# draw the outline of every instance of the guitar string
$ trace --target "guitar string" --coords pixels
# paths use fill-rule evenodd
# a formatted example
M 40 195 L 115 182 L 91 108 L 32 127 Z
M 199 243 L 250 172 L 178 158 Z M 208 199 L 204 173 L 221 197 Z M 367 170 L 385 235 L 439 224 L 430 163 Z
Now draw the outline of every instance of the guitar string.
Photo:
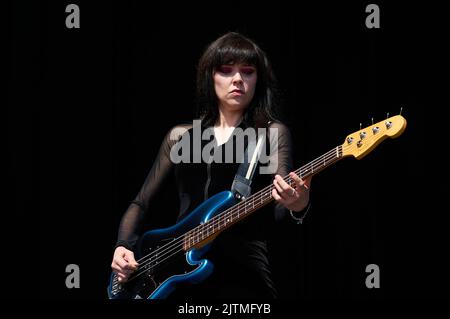
M 249 203 L 243 206 L 244 214 L 247 214 L 247 208 L 253 209 L 253 211 L 258 209 L 262 206 L 267 205 L 262 201 L 268 199 L 265 197 L 270 197 L 271 190 L 273 190 L 273 186 L 271 186 L 270 189 L 265 189 L 257 193 L 253 197 L 248 199 Z M 211 224 L 211 221 L 213 225 L 209 225 L 210 228 L 213 227 L 212 232 L 215 231 L 214 227 L 217 223 L 220 230 L 220 224 L 224 224 L 222 225 L 225 226 L 236 217 L 236 211 L 238 219 L 240 214 L 241 209 L 237 207 L 228 212 L 225 211 L 215 217 L 219 217 L 216 221 L 212 220 L 208 221 L 208 224 Z M 205 226 L 199 226 L 184 234 L 185 235 L 189 234 L 192 231 L 197 231 L 197 233 L 190 237 L 195 241 L 195 237 L 197 237 L 197 241 L 191 247 L 205 239 L 204 235 L 206 232 L 206 238 L 210 237 L 209 236 L 209 231 L 207 227 L 205 231 Z M 328 165 L 329 158 L 323 158 L 319 157 L 320 161 L 324 160 L 324 166 Z M 306 166 L 313 167 L 312 162 L 304 166 L 303 169 L 305 172 L 311 168 L 306 168 Z M 292 181 L 288 175 L 288 183 L 292 185 Z M 252 204 L 249 199 L 254 199 Z M 260 203 L 255 202 L 259 199 Z M 327 153 L 334 152 L 332 149 L 331 151 Z M 347 148 L 346 144 L 343 148 Z M 174 245 L 182 243 L 174 243 Z M 334 159 L 339 159 L 339 157 L 337 158 L 335 157 Z M 204 229 L 199 230 L 200 227 Z M 202 238 L 200 241 L 200 236 Z M 179 246 L 174 247 L 180 247 Z M 299 174 L 302 175 L 304 174 Z
M 217 226 L 226 219 L 230 218 L 229 214 L 234 214 L 234 218 L 237 212 L 239 216 L 242 209 L 244 215 L 251 213 L 251 212 L 247 212 L 247 207 L 252 207 L 252 212 L 255 210 L 269 203 L 269 201 L 264 203 L 261 205 L 261 201 L 264 196 L 264 201 L 273 196 L 270 194 L 274 188 L 274 185 L 269 185 L 259 191 L 248 198 L 242 204 L 248 201 L 245 205 L 239 205 L 245 207 L 240 209 L 234 206 L 217 215 L 207 222 L 209 226 Z M 142 272 L 136 272 L 134 276 L 130 276 L 128 282 L 149 270 L 147 266 L 151 263 L 161 258 L 180 246 L 184 246 L 185 238 L 193 232 L 198 231 L 199 225 L 178 237 L 169 243 L 159 248 L 153 252 L 145 256 L 137 261 L 142 263 L 138 267 L 138 271 L 144 268 Z M 342 152 L 339 148 L 343 149 L 341 145 L 336 147 L 318 158 L 298 169 L 294 171 L 296 174 L 301 173 L 298 175 L 302 176 L 309 171 L 313 173 L 318 171 L 323 167 L 322 163 L 330 164 L 330 159 L 339 160 L 342 156 Z M 181 249 L 159 261 L 151 270 L 155 270 L 155 266 L 159 265 L 166 259 L 183 250 Z M 283 179 L 291 185 L 293 181 L 292 178 L 287 174 Z M 313 166 L 320 163 L 320 167 L 315 170 Z M 255 200 L 259 200 L 260 203 L 254 204 Z M 190 238 L 200 237 L 194 234 L 195 235 Z M 335 157 L 337 153 L 340 157 Z
M 159 248 L 153 252 L 139 259 L 140 263 L 136 272 L 133 273 L 127 281 L 131 281 L 149 270 L 153 270 L 166 259 L 178 253 L 181 250 L 176 250 L 173 254 L 173 250 L 184 246 L 185 239 L 194 232 L 198 230 L 196 225 L 196 227 L 178 237 L 169 243 Z M 261 201 L 263 197 L 266 199 L 271 197 L 271 192 L 274 186 L 270 185 L 259 191 L 247 199 L 248 203 L 245 204 L 242 210 L 246 212 L 247 207 L 251 206 L 251 201 L 257 198 Z M 218 225 L 233 212 L 233 206 L 220 214 L 214 217 L 208 222 L 214 226 Z M 317 159 L 306 165 L 303 167 L 311 167 L 313 163 L 320 159 L 320 162 L 329 160 L 331 153 L 336 154 L 336 149 L 340 146 L 338 146 Z M 286 175 L 283 180 L 291 180 L 290 176 Z M 172 254 L 161 260 L 161 258 L 170 253 Z M 158 262 L 152 267 L 149 265 L 154 262 Z M 294 172 L 301 171 L 302 167 Z M 240 208 L 236 211 L 240 214 Z M 147 260 L 143 262 L 144 259 L 149 259 Z M 310 171 L 310 168 L 306 169 Z M 303 174 L 299 175 L 303 177 Z M 181 251 L 183 251 L 182 247 Z
M 156 270 L 157 268 L 161 268 L 165 263 L 167 261 L 172 257 L 180 252 L 184 251 L 184 249 L 182 248 L 161 260 L 156 264 L 152 267 L 151 266 L 146 269 L 142 272 L 141 273 L 137 273 L 134 277 L 129 279 L 131 280 L 136 278 L 150 269 L 151 270 Z M 269 202 L 261 202 L 262 197 L 267 197 L 267 195 L 270 199 L 270 193 L 264 192 L 259 193 L 258 191 L 260 199 L 260 203 L 256 205 L 256 210 L 260 208 L 260 207 L 265 205 Z M 181 243 L 180 243 L 176 246 L 172 246 L 172 248 L 179 248 Z M 272 184 L 268 190 L 273 188 Z M 339 156 L 341 157 L 335 159 L 339 159 L 343 156 Z M 295 171 L 300 171 L 300 169 L 299 169 Z M 255 205 L 253 205 L 253 208 L 255 208 Z M 231 210 L 229 213 L 233 213 Z M 222 219 L 226 218 L 224 216 Z M 289 178 L 289 175 L 286 176 Z M 234 211 L 234 215 L 236 215 L 235 213 Z M 222 214 L 220 216 L 224 214 L 222 212 Z M 149 264 L 148 262 L 147 265 Z
M 274 185 L 269 185 L 248 198 L 249 203 L 242 205 L 246 208 L 241 209 L 234 207 L 234 206 L 211 219 L 209 222 L 215 225 L 219 225 L 225 221 L 225 219 L 232 219 L 241 214 L 240 211 L 247 215 L 251 212 L 247 212 L 247 208 L 252 209 L 252 212 L 267 204 L 271 201 L 265 201 L 271 198 L 271 193 L 274 188 Z M 198 231 L 198 226 L 193 229 L 180 236 L 176 239 L 160 248 L 159 250 L 165 248 L 164 251 L 155 251 L 140 259 L 139 261 L 147 257 L 151 259 L 141 264 L 139 268 L 144 268 L 142 272 L 136 272 L 134 276 L 130 277 L 129 281 L 136 278 L 147 271 L 156 269 L 156 266 L 160 265 L 168 258 L 184 250 L 183 248 L 168 256 L 161 260 L 162 257 L 173 251 L 173 249 L 180 248 L 181 244 L 184 248 L 185 239 L 189 233 Z M 300 173 L 300 176 L 304 176 L 304 173 L 310 171 L 313 173 L 315 164 L 320 162 L 321 166 L 315 171 L 317 172 L 322 166 L 322 162 L 325 165 L 330 164 L 330 159 L 334 157 L 334 160 L 339 160 L 342 156 L 342 146 L 338 146 L 315 160 L 296 170 L 295 173 Z M 287 174 L 283 179 L 290 184 L 294 181 Z M 199 239 L 200 235 L 198 234 L 191 237 Z M 157 262 L 153 267 L 149 266 L 152 262 Z M 259 199 L 259 203 L 254 204 Z M 200 239 L 197 243 L 202 241 Z
M 295 172 L 299 171 L 303 168 L 305 170 L 303 171 L 311 170 L 310 168 L 306 169 L 306 166 L 314 166 L 312 165 L 319 163 L 317 162 L 323 163 L 323 161 L 328 161 L 333 157 L 331 153 L 336 154 L 336 149 L 334 149 L 324 154 L 324 155 L 320 157 L 320 161 L 317 159 L 308 164 L 304 165 L 304 167 L 297 169 Z M 245 203 L 243 202 L 241 203 L 244 207 L 250 204 L 251 200 L 262 194 L 263 192 L 268 191 L 268 187 L 274 186 L 273 185 L 269 185 L 262 189 L 245 200 L 246 205 L 243 205 Z M 228 211 L 233 209 L 235 207 L 230 207 L 230 208 L 221 213 L 220 216 L 225 215 Z M 181 237 L 189 234 L 190 232 L 195 231 L 195 228 L 194 228 L 180 236 Z M 282 179 L 288 179 L 290 184 L 291 184 L 292 181 L 289 175 L 287 175 Z M 147 255 L 138 260 L 138 262 L 141 262 L 149 256 L 150 255 Z M 214 217 L 206 223 L 209 223 L 207 224 L 213 223 Z M 174 241 L 174 240 L 169 243 L 165 245 L 171 245 Z M 305 172 L 301 172 L 300 175 L 302 176 Z M 152 253 L 156 253 L 159 251 L 155 251 Z M 327 157 L 324 157 L 325 155 L 326 154 Z M 273 189 L 271 187 L 270 191 Z M 220 215 L 217 215 L 216 218 Z M 213 226 L 215 225 L 210 225 Z M 161 253 L 163 252 L 158 252 Z
M 345 146 L 340 145 L 332 149 L 326 153 L 300 168 L 295 171 L 299 171 L 303 169 L 306 170 L 307 166 L 312 166 L 316 165 L 318 161 L 319 162 L 321 163 L 324 161 L 328 161 L 330 158 L 327 156 L 334 154 L 336 151 L 341 152 L 341 154 L 338 158 L 338 159 L 342 157 L 342 153 L 342 152 L 348 148 L 354 147 L 355 144 L 351 145 L 346 144 Z M 257 195 L 259 193 L 264 191 L 268 187 L 265 187 L 247 199 L 247 200 L 251 200 L 253 196 Z M 189 231 L 178 237 L 177 239 L 195 230 L 197 228 L 194 228 Z M 224 215 L 227 211 L 228 210 L 232 209 L 234 207 L 231 207 L 223 212 L 219 215 L 215 216 L 216 217 Z M 142 261 L 143 260 L 150 255 L 150 254 L 145 256 L 138 260 L 138 261 Z M 282 179 L 290 179 L 289 175 L 287 175 Z M 161 249 L 165 246 L 170 244 L 174 242 L 173 241 L 161 247 Z M 370 139 L 374 139 L 372 138 L 376 135 L 373 135 L 366 139 Z M 213 218 L 212 219 L 208 221 L 208 223 L 212 222 Z M 312 172 L 313 174 L 314 172 L 314 168 L 313 166 Z M 371 127 L 369 127 L 364 130 L 367 130 Z M 300 171 L 300 176 L 303 175 Z
M 182 248 L 161 260 L 152 267 L 145 267 L 149 264 L 156 261 L 156 259 L 161 258 L 180 246 L 184 246 L 185 238 L 191 233 L 197 231 L 199 227 L 204 227 L 205 224 L 199 225 L 175 239 L 171 242 L 159 248 L 159 250 L 165 249 L 159 252 L 163 256 L 158 256 L 158 251 L 154 251 L 138 260 L 141 262 L 146 259 L 150 259 L 141 264 L 140 264 L 138 268 L 144 268 L 143 271 L 134 275 L 130 276 L 129 281 L 136 278 L 150 269 L 151 270 L 155 270 L 157 266 L 162 264 L 166 260 L 179 252 L 184 251 L 184 249 Z M 325 166 L 331 164 L 332 162 L 328 163 L 329 159 L 338 160 L 343 157 L 343 151 L 355 146 L 357 144 L 347 145 L 340 145 L 332 149 L 326 153 L 300 168 L 294 171 L 297 175 L 299 173 L 300 176 L 309 171 L 313 174 L 315 170 L 317 172 Z M 263 196 L 265 201 L 271 197 L 271 193 L 274 188 L 274 185 L 269 185 L 257 192 L 247 199 L 249 202 L 253 200 L 252 208 L 252 212 L 256 210 L 270 202 L 270 201 L 261 203 Z M 230 219 L 229 215 L 232 214 L 236 215 L 236 207 L 239 216 L 240 209 L 236 205 L 215 216 L 207 222 L 209 224 L 218 225 L 226 219 Z M 282 178 L 291 185 L 293 181 L 289 175 Z M 248 214 L 246 210 L 250 203 L 244 205 L 244 214 Z M 313 169 L 317 163 L 324 164 L 317 169 Z M 372 140 L 375 135 L 366 137 L 366 141 Z M 256 198 L 259 198 L 260 204 L 254 204 Z M 198 233 L 192 237 L 200 237 L 199 233 Z M 197 243 L 201 242 L 200 239 Z
M 146 271 L 151 270 L 153 271 L 161 267 L 164 262 L 169 259 L 181 252 L 185 252 L 184 245 L 184 241 L 179 241 L 179 240 L 174 243 L 167 249 L 160 255 L 151 256 L 155 258 L 153 258 L 140 265 L 139 270 L 134 274 L 130 277 L 129 281 L 133 280 L 146 272 Z M 264 201 L 264 205 L 260 203 L 253 207 L 257 209 L 268 203 Z M 262 198 L 269 199 L 270 194 L 265 194 L 260 197 Z M 235 211 L 234 213 L 235 217 L 237 215 Z M 155 265 L 151 265 L 154 261 Z M 216 221 L 219 223 L 221 221 Z

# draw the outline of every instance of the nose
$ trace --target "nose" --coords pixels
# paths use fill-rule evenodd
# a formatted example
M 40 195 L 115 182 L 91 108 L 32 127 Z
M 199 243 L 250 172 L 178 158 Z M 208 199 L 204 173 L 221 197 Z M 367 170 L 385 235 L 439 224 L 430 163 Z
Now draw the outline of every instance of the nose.
M 240 72 L 236 72 L 233 77 L 232 82 L 235 85 L 242 84 L 243 82 L 243 80 L 241 76 Z

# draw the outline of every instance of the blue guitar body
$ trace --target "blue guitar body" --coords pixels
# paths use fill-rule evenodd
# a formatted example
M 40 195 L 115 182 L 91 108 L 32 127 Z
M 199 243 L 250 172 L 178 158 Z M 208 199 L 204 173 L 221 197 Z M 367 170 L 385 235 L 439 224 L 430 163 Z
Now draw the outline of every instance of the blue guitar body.
M 199 283 L 206 279 L 213 271 L 213 263 L 207 259 L 203 258 L 213 242 L 211 242 L 198 248 L 193 248 L 187 251 L 183 250 L 180 238 L 192 229 L 205 222 L 238 202 L 231 191 L 225 191 L 215 195 L 204 202 L 180 222 L 171 227 L 148 231 L 141 237 L 136 254 L 136 259 L 139 263 L 139 267 L 126 283 L 119 283 L 115 274 L 111 274 L 110 283 L 107 290 L 110 299 L 138 299 L 142 298 L 153 299 L 167 298 L 178 286 Z M 152 260 L 149 256 L 154 256 Z

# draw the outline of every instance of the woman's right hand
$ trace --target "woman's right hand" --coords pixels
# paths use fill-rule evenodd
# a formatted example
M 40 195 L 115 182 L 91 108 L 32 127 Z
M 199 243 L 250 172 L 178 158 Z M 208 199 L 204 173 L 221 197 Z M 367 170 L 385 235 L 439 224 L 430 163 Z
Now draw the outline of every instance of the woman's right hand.
M 130 250 L 129 250 L 122 246 L 120 246 L 115 249 L 111 266 L 113 272 L 117 275 L 119 282 L 126 282 L 131 274 L 137 269 L 138 265 L 134 257 L 134 253 Z

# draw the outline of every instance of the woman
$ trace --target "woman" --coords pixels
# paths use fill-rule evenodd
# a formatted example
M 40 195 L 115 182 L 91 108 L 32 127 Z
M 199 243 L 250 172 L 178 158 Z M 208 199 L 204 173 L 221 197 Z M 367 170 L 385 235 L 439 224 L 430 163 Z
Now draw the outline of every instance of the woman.
M 277 130 L 277 148 L 269 153 L 271 159 L 277 158 L 274 174 L 262 174 L 257 168 L 251 184 L 253 193 L 273 183 L 272 195 L 276 202 L 266 207 L 220 234 L 215 240 L 207 257 L 216 265 L 213 274 L 200 284 L 178 289 L 171 297 L 189 297 L 276 298 L 276 292 L 272 279 L 268 260 L 267 243 L 272 225 L 285 218 L 297 221 L 309 204 L 309 180 L 302 180 L 292 172 L 292 146 L 288 128 L 276 119 L 274 92 L 275 81 L 266 55 L 253 41 L 237 33 L 228 33 L 211 43 L 199 61 L 197 77 L 197 95 L 202 131 L 213 128 L 212 141 L 214 145 L 212 154 L 224 154 L 227 146 L 236 147 L 236 136 L 248 128 L 265 128 Z M 157 191 L 174 171 L 180 204 L 179 221 L 205 200 L 216 193 L 230 189 L 239 165 L 235 154 L 232 162 L 203 160 L 199 163 L 192 160 L 196 153 L 192 146 L 197 142 L 203 147 L 212 140 L 194 141 L 193 125 L 178 125 L 169 132 L 163 142 L 154 164 L 140 191 L 123 216 L 111 267 L 121 282 L 125 282 L 137 266 L 133 251 L 141 231 L 140 226 L 144 216 L 152 211 L 151 205 Z M 184 139 L 188 139 L 190 155 L 188 161 L 174 161 L 172 149 Z M 289 173 L 297 186 L 292 187 L 281 178 Z

